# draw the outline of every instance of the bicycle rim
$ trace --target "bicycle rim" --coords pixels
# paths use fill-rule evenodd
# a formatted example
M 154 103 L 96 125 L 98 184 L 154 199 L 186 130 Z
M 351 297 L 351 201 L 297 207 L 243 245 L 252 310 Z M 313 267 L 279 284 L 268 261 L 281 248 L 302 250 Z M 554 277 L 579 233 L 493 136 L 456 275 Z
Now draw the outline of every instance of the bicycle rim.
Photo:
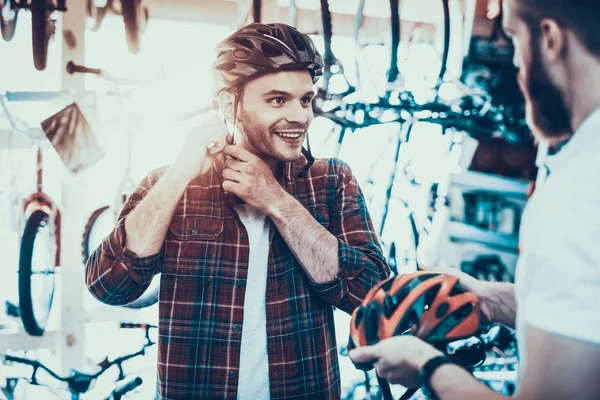
M 57 250 L 52 231 L 55 227 L 49 225 L 50 216 L 44 210 L 36 210 L 26 221 L 20 250 L 18 283 L 19 287 L 19 305 L 21 317 L 25 329 L 31 336 L 41 336 L 45 330 L 53 301 L 54 289 L 55 254 Z
M 89 257 L 101 244 L 103 239 L 107 237 L 114 228 L 114 220 L 112 210 L 109 206 L 104 206 L 94 211 L 89 218 L 84 231 L 82 246 L 82 254 L 85 264 Z M 160 286 L 160 274 L 154 276 L 150 285 L 141 297 L 126 305 L 122 306 L 126 308 L 139 309 L 148 307 L 157 303 Z
M 98 235 L 102 233 L 99 231 L 98 220 L 104 221 L 102 220 L 109 214 L 104 212 L 109 209 L 109 206 L 104 206 L 94 211 L 89 217 L 85 227 L 82 242 L 82 256 L 84 265 L 86 264 L 90 256 L 93 252 L 101 243 L 101 239 L 98 241 Z M 109 230 L 105 232 L 107 234 L 111 231 Z M 102 226 L 104 226 L 105 222 L 102 222 Z

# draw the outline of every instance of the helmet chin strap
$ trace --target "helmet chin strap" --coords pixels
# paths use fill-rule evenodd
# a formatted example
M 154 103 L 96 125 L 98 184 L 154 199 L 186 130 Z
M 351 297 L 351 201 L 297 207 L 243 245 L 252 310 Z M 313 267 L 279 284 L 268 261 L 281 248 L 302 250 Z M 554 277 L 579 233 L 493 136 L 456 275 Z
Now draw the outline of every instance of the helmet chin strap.
M 302 170 L 298 173 L 297 177 L 302 178 L 306 176 L 308 171 L 313 164 L 314 162 L 314 158 L 311 151 L 308 133 L 306 137 L 307 144 L 307 148 L 306 150 L 303 146 L 302 150 L 302 154 L 306 157 L 307 161 Z

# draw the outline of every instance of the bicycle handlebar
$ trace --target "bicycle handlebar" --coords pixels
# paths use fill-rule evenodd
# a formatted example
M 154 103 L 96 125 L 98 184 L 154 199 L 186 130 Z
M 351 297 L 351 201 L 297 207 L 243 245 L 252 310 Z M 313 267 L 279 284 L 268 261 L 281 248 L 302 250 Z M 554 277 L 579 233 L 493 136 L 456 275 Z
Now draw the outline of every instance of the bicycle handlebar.
M 99 364 L 100 370 L 94 374 L 89 374 L 74 370 L 70 376 L 64 377 L 59 375 L 47 367 L 42 363 L 36 360 L 9 355 L 4 356 L 4 362 L 14 362 L 24 364 L 33 367 L 33 371 L 30 379 L 30 383 L 37 384 L 36 375 L 39 368 L 43 369 L 56 379 L 63 382 L 67 382 L 69 390 L 73 393 L 84 393 L 88 391 L 92 381 L 93 381 L 114 365 L 117 365 L 119 369 L 119 375 L 118 380 L 124 379 L 125 375 L 122 367 L 122 363 L 132 358 L 145 354 L 145 349 L 157 343 L 152 341 L 149 336 L 149 329 L 158 327 L 156 325 L 141 323 L 126 323 L 122 322 L 119 327 L 127 329 L 145 329 L 145 334 L 146 342 L 139 351 L 119 357 L 111 361 L 105 360 Z M 135 380 L 122 387 L 121 390 L 128 388 L 128 392 L 141 384 L 141 378 L 137 378 L 140 380 Z
M 132 391 L 141 385 L 143 382 L 142 378 L 138 376 L 132 379 L 121 384 L 111 392 L 112 398 L 115 400 L 120 400 L 122 396 Z

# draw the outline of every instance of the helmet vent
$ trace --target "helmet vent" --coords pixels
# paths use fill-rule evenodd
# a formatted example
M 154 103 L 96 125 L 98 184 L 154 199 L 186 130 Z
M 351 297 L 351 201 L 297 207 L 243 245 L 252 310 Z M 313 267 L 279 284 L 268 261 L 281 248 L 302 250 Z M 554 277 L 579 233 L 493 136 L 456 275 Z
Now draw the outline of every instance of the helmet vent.
M 266 26 L 258 26 L 255 28 L 257 32 L 258 32 L 265 35 L 274 36 L 274 32 Z
M 230 40 L 237 44 L 245 47 L 252 50 L 254 47 L 253 43 L 249 40 L 244 38 L 235 38 Z
M 379 314 L 377 305 L 372 302 L 366 312 L 365 321 L 365 334 L 367 345 L 371 345 L 376 344 L 379 340 Z
M 277 48 L 274 46 L 264 42 L 262 43 L 261 44 L 261 49 L 265 56 L 270 57 L 276 57 L 282 55 L 282 51 Z
M 235 69 L 236 68 L 236 64 L 234 63 L 224 63 L 220 64 L 215 67 L 217 70 L 224 71 L 230 71 Z
M 300 38 L 298 34 L 297 34 L 293 31 L 290 30 L 290 33 L 297 49 L 298 51 L 302 52 L 306 50 L 306 45 L 303 39 L 301 38 Z
M 461 285 L 460 286 L 460 282 L 457 282 L 450 291 L 449 296 L 450 297 L 462 294 L 465 292 Z
M 429 309 L 429 308 L 433 302 L 439 291 L 441 287 L 441 285 L 436 285 L 431 288 L 425 293 L 424 300 L 424 309 Z
M 408 334 L 413 326 L 419 322 L 419 317 L 417 313 L 414 309 L 410 309 L 404 316 L 396 328 L 394 335 L 395 336 Z

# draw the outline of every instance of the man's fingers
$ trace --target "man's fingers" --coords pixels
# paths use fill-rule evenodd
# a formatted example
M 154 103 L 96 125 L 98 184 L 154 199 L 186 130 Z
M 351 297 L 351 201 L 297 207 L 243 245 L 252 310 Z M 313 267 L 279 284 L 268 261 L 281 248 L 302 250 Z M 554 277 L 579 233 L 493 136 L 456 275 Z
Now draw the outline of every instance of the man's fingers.
M 437 266 L 433 266 L 419 265 L 419 270 L 427 272 L 438 273 L 448 274 L 451 275 L 460 276 L 460 271 L 455 268 L 441 267 Z
M 246 163 L 237 160 L 232 158 L 227 158 L 225 162 L 225 163 L 226 168 L 229 168 L 236 171 L 243 172 L 245 169 Z
M 246 150 L 239 146 L 233 145 L 226 145 L 223 150 L 223 153 L 230 156 L 235 158 L 243 162 L 247 162 L 251 160 L 253 156 L 250 152 Z
M 348 354 L 351 360 L 356 363 L 365 363 L 372 362 L 378 359 L 377 350 L 377 345 L 361 347 L 351 350 Z
M 224 180 L 229 181 L 237 182 L 241 182 L 243 178 L 243 174 L 240 172 L 236 170 L 228 168 L 224 168 L 222 176 L 223 176 Z
M 230 193 L 237 194 L 239 186 L 239 183 L 233 181 L 227 180 L 225 180 L 222 184 L 223 190 Z

